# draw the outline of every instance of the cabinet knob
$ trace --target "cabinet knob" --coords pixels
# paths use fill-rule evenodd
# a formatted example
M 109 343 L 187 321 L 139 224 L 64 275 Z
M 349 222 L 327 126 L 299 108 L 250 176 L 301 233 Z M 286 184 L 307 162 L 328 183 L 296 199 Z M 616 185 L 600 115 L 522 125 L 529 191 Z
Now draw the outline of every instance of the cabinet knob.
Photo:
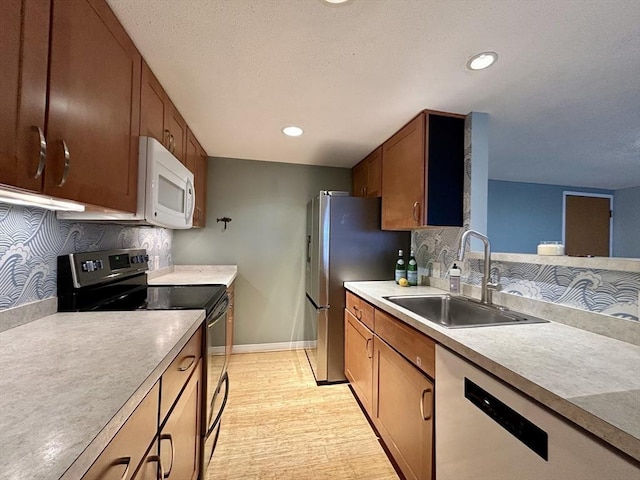
M 70 154 L 69 149 L 65 141 L 62 139 L 62 143 L 64 155 L 64 168 L 62 176 L 60 181 L 57 186 L 62 187 L 66 183 L 68 176 L 70 168 Z
M 47 145 L 45 137 L 42 130 L 39 126 L 32 126 L 32 130 L 36 131 L 39 136 L 39 161 L 36 173 L 35 172 L 34 178 L 37 179 L 42 175 L 45 165 L 46 161 L 46 155 Z

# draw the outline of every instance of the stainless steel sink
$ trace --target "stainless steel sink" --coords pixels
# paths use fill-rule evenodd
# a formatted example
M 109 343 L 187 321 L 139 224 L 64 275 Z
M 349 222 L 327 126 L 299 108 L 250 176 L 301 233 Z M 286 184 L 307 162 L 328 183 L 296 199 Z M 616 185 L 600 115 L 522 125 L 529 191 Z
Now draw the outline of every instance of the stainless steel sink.
M 463 328 L 504 325 L 512 325 L 536 323 L 547 323 L 548 321 L 535 317 L 514 312 L 501 307 L 484 305 L 476 301 L 466 298 L 447 295 L 424 295 L 420 296 L 389 296 L 384 298 L 430 321 L 448 328 Z

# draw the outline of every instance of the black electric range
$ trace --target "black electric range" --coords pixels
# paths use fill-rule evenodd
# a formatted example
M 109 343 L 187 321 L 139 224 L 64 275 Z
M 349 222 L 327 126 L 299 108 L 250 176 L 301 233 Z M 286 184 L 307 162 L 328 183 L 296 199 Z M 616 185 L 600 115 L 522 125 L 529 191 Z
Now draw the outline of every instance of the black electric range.
M 58 311 L 115 311 L 193 309 L 205 309 L 208 318 L 226 294 L 226 285 L 188 285 L 158 286 L 148 285 L 146 274 L 149 258 L 144 249 L 123 249 L 116 250 L 71 254 L 58 257 Z

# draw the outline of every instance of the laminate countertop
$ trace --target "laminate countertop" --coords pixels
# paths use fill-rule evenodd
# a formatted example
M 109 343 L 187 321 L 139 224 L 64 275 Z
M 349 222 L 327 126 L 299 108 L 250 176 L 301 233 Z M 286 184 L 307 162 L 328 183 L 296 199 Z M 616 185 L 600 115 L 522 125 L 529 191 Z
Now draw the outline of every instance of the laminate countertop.
M 229 287 L 233 282 L 237 275 L 237 265 L 176 265 L 157 271 L 147 273 L 149 285 L 186 285 L 209 284 L 223 284 Z
M 179 353 L 204 320 L 204 310 L 173 310 L 163 311 L 56 313 L 0 333 L 0 475 L 3 480 L 75 480 L 80 479 Z
M 448 293 L 432 287 L 399 287 L 392 281 L 380 282 L 345 282 L 345 288 L 425 334 L 579 426 L 640 462 L 640 347 L 555 322 L 547 323 L 455 329 L 449 329 L 427 320 L 383 298 L 394 295 L 437 294 Z

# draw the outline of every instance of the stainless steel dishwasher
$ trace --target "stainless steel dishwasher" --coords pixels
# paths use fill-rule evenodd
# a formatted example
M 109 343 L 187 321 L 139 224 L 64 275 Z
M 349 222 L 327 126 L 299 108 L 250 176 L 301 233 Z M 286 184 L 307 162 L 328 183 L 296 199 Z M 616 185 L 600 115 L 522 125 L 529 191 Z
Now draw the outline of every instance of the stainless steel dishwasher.
M 436 349 L 436 454 L 436 479 L 444 480 L 627 480 L 640 478 L 640 471 L 633 461 L 609 448 L 583 430 L 554 414 L 516 390 L 504 384 L 464 359 L 438 345 Z

